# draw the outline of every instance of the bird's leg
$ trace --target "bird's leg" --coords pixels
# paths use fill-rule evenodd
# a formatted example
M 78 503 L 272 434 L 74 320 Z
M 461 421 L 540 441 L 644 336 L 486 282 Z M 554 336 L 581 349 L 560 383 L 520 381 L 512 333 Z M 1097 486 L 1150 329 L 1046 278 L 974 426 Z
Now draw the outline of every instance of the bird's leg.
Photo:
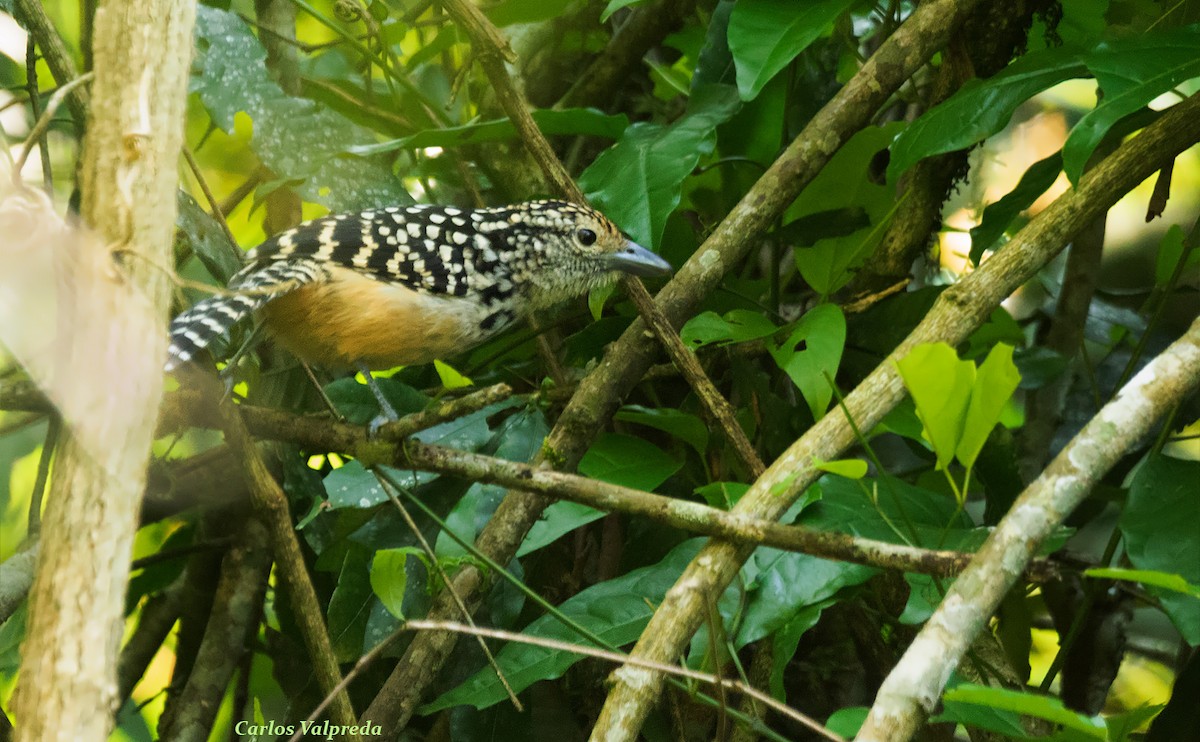
M 372 419 L 368 425 L 368 434 L 374 436 L 384 423 L 397 421 L 400 417 L 386 398 L 366 365 L 360 362 L 356 366 L 365 379 L 367 385 L 375 397 L 381 409 L 381 414 Z
M 244 355 L 260 341 L 263 329 L 263 325 L 257 323 L 245 340 L 228 360 L 223 368 L 219 371 L 218 375 L 224 386 L 224 392 L 223 399 L 228 399 L 232 394 L 234 383 L 234 374 L 238 364 Z

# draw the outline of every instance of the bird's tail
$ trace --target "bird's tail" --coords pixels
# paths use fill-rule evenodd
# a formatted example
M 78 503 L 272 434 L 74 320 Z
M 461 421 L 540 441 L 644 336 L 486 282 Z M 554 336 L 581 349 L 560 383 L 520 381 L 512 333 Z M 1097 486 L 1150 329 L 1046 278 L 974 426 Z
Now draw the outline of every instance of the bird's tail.
M 191 359 L 218 338 L 224 336 L 238 323 L 271 301 L 304 285 L 324 280 L 328 274 L 322 264 L 316 261 L 299 259 L 246 267 L 230 280 L 230 289 L 237 292 L 206 298 L 176 317 L 170 327 L 170 344 L 164 370 L 170 372 Z

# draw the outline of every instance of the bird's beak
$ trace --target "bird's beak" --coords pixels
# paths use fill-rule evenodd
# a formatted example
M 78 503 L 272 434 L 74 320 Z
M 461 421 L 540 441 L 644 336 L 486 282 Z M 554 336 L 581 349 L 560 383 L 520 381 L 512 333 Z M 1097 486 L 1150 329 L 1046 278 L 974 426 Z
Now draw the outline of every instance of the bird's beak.
M 619 252 L 608 254 L 609 268 L 637 276 L 646 277 L 666 275 L 672 271 L 672 266 L 656 254 L 645 248 L 631 241 L 627 241 L 626 245 Z

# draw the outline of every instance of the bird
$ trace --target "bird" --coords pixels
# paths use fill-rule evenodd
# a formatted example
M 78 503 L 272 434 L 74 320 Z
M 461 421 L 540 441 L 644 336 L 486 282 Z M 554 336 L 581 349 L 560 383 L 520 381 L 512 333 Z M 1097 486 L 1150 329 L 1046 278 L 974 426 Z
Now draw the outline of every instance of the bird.
M 427 363 L 469 350 L 528 316 L 611 283 L 623 273 L 645 277 L 669 274 L 670 263 L 633 241 L 602 213 L 588 206 L 560 200 L 539 200 L 498 207 L 470 209 L 426 204 L 389 206 L 357 213 L 328 215 L 278 233 L 247 253 L 245 266 L 230 278 L 227 291 L 202 300 L 173 319 L 165 371 L 172 372 L 242 322 L 256 316 L 276 341 L 302 361 L 331 369 L 360 371 L 383 410 L 372 426 L 397 418 L 370 371 Z

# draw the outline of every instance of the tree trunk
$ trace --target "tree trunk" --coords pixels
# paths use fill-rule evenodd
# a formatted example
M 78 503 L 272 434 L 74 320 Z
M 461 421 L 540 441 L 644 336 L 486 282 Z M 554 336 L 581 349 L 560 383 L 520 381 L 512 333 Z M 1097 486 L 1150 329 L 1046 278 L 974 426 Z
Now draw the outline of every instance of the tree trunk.
M 58 331 L 46 367 L 30 370 L 58 405 L 68 431 L 58 454 L 43 525 L 40 561 L 30 597 L 29 626 L 13 708 L 18 740 L 105 740 L 110 732 L 117 693 L 115 667 L 123 621 L 130 552 L 161 393 L 175 201 L 195 9 L 191 2 L 108 0 L 96 11 L 92 102 L 82 168 L 82 214 L 92 234 L 75 233 L 53 246 L 56 267 L 55 308 Z

